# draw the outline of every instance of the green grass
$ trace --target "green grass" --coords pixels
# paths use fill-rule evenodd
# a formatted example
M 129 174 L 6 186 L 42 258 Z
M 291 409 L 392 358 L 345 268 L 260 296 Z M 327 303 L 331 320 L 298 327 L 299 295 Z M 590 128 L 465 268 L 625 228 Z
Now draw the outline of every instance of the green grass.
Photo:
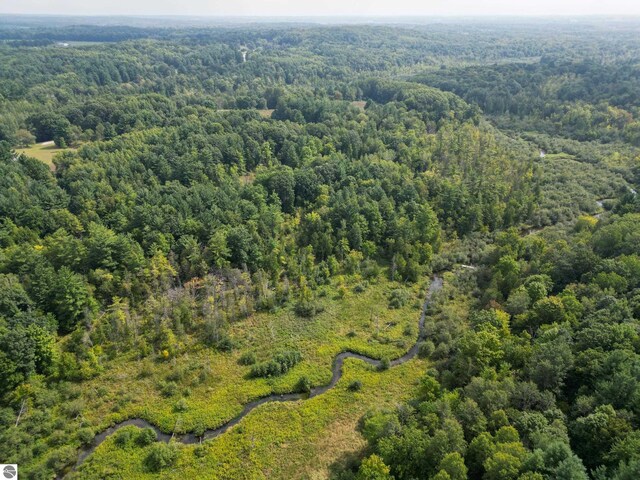
M 232 326 L 229 334 L 240 347 L 230 353 L 223 354 L 195 345 L 185 346 L 183 352 L 167 362 L 139 361 L 123 358 L 114 361 L 107 372 L 98 378 L 83 384 L 85 407 L 83 413 L 86 422 L 100 430 L 112 423 L 136 416 L 142 417 L 166 431 L 187 432 L 199 428 L 214 428 L 237 416 L 248 401 L 275 392 L 291 392 L 301 376 L 307 376 L 315 386 L 329 383 L 333 358 L 341 351 L 354 350 L 376 358 L 401 356 L 416 340 L 418 318 L 427 285 L 412 286 L 412 300 L 401 309 L 388 309 L 387 293 L 400 285 L 382 278 L 357 295 L 350 289 L 345 298 L 338 298 L 336 286 L 329 287 L 321 300 L 326 310 L 312 319 L 299 318 L 289 307 L 274 313 L 258 313 Z M 425 368 L 425 363 L 417 359 L 385 372 L 378 372 L 363 362 L 349 359 L 345 364 L 343 377 L 335 389 L 313 399 L 284 404 L 276 403 L 265 404 L 252 412 L 232 430 L 204 444 L 197 457 L 194 446 L 180 446 L 180 456 L 176 466 L 162 474 L 168 478 L 196 478 L 206 472 L 207 478 L 301 478 L 301 471 L 306 471 L 304 478 L 327 478 L 330 465 L 346 455 L 359 455 L 364 447 L 364 441 L 356 429 L 358 419 L 371 407 L 392 404 L 410 396 Z M 117 471 L 119 478 L 152 478 L 154 474 L 145 470 L 144 461 L 148 448 L 117 447 L 112 438 L 101 445 L 82 467 L 77 478 L 104 478 Z M 269 379 L 248 379 L 247 374 L 250 367 L 238 365 L 238 360 L 243 353 L 253 351 L 259 360 L 265 360 L 281 350 L 299 348 L 304 360 L 282 376 Z M 170 398 L 162 397 L 157 383 L 180 371 L 179 392 Z M 359 392 L 350 392 L 346 387 L 355 379 L 362 381 L 363 387 Z M 178 413 L 174 407 L 180 398 L 186 398 L 188 409 Z M 146 379 L 136 373 L 145 370 Z
M 266 118 L 271 118 L 272 115 L 274 111 L 274 109 L 259 109 L 258 112 L 260 115 Z
M 45 163 L 53 170 L 55 169 L 55 165 L 53 163 L 53 159 L 56 154 L 67 151 L 72 151 L 75 149 L 67 148 L 60 148 L 51 142 L 43 142 L 27 148 L 16 149 L 16 152 L 35 158 Z
M 349 292 L 345 298 L 337 300 L 335 287 L 329 288 L 325 297 L 320 299 L 326 310 L 312 319 L 297 317 L 290 307 L 274 313 L 258 313 L 231 326 L 230 335 L 239 347 L 231 353 L 220 353 L 203 346 L 195 340 L 186 342 L 181 352 L 168 361 L 135 360 L 128 356 L 111 362 L 105 374 L 83 384 L 87 406 L 84 415 L 90 424 L 100 429 L 127 418 L 142 417 L 166 431 L 184 433 L 199 428 L 216 428 L 236 416 L 249 401 L 269 394 L 291 392 L 302 375 L 308 377 L 314 386 L 326 384 L 330 379 L 333 358 L 342 351 L 353 350 L 375 358 L 400 356 L 416 341 L 418 317 L 425 290 L 424 286 L 414 286 L 412 300 L 401 309 L 388 309 L 387 295 L 397 284 L 382 279 L 359 294 Z M 243 353 L 250 351 L 255 353 L 259 361 L 267 360 L 280 351 L 299 349 L 304 360 L 280 377 L 250 379 L 246 377 L 250 367 L 239 365 L 238 360 Z M 170 376 L 177 377 L 178 392 L 169 398 L 163 397 L 158 385 Z M 187 412 L 175 413 L 175 404 L 182 397 L 187 398 Z M 143 371 L 148 374 L 142 379 L 137 373 Z
M 560 152 L 562 153 L 546 153 L 545 157 L 543 157 L 547 160 L 563 160 L 561 159 L 575 160 L 576 158 L 574 155 Z
M 223 112 L 244 111 L 256 111 L 260 114 L 259 115 L 265 118 L 271 118 L 272 115 L 274 111 L 274 109 L 218 109 L 217 112 Z
M 63 400 L 47 412 L 49 428 L 35 434 L 37 448 L 31 461 L 23 465 L 25 473 L 36 472 L 55 455 L 68 465 L 75 461 L 81 430 L 89 436 L 125 419 L 140 417 L 168 432 L 182 433 L 215 428 L 236 417 L 251 400 L 271 394 L 293 391 L 303 375 L 315 386 L 329 383 L 333 359 L 340 351 L 351 350 L 376 358 L 401 356 L 416 341 L 418 320 L 428 281 L 408 287 L 387 280 L 384 274 L 358 294 L 353 287 L 361 283 L 360 277 L 346 279 L 346 295 L 338 284 L 322 287 L 317 296 L 325 311 L 312 318 L 302 318 L 294 314 L 291 304 L 273 313 L 257 313 L 231 325 L 228 334 L 237 346 L 232 352 L 223 353 L 204 346 L 198 337 L 180 336 L 180 345 L 169 359 L 156 354 L 142 359 L 136 350 L 110 358 L 100 355 L 104 371 L 94 379 L 58 385 L 50 394 Z M 285 404 L 271 403 L 258 407 L 227 433 L 206 443 L 198 457 L 194 446 L 180 446 L 180 459 L 170 473 L 178 478 L 255 478 L 328 478 L 330 466 L 337 461 L 343 462 L 352 455 L 362 456 L 365 442 L 356 429 L 359 418 L 371 407 L 394 404 L 410 397 L 426 368 L 424 360 L 414 360 L 385 372 L 378 372 L 364 362 L 352 360 L 345 361 L 344 374 L 336 389 L 309 400 Z M 144 459 L 148 452 L 142 447 L 117 447 L 110 438 L 89 458 L 76 478 L 108 478 L 113 473 L 116 478 L 146 478 L 154 474 L 145 470 Z M 298 349 L 304 358 L 284 375 L 272 378 L 248 378 L 249 366 L 238 364 L 241 355 L 252 352 L 260 362 L 272 358 L 277 352 Z M 388 309 L 388 293 L 399 287 L 408 289 L 410 300 L 400 309 Z M 350 392 L 346 387 L 356 378 L 364 385 L 359 392 Z M 45 398 L 48 387 L 39 380 L 32 388 Z M 163 396 L 162 385 L 175 381 L 175 392 Z M 39 414 L 38 408 L 28 409 L 23 419 Z
M 322 395 L 311 399 L 288 403 L 268 403 L 253 411 L 236 426 L 224 434 L 199 446 L 178 445 L 179 457 L 175 464 L 161 473 L 161 478 L 257 479 L 328 478 L 332 468 L 364 454 L 365 442 L 357 429 L 358 421 L 367 410 L 375 408 L 388 408 L 414 395 L 426 365 L 424 361 L 417 359 L 384 372 L 378 372 L 361 361 L 349 359 L 344 364 L 344 375 L 335 388 Z M 138 447 L 133 443 L 127 447 L 116 446 L 113 435 L 105 441 L 71 478 L 95 479 L 102 478 L 118 478 L 137 479 L 158 478 L 158 474 L 147 470 L 144 460 L 151 447 Z M 362 382 L 362 389 L 353 393 L 347 387 L 354 379 Z M 129 427 L 134 433 L 137 427 Z

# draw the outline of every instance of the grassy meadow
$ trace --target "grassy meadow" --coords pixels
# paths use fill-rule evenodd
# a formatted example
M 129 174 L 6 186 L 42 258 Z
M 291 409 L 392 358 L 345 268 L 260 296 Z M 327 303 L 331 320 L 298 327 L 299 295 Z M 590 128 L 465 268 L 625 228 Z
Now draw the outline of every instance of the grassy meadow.
M 409 287 L 409 301 L 400 308 L 388 308 L 389 292 L 402 286 L 381 276 L 358 294 L 348 281 L 346 290 L 335 285 L 326 286 L 320 299 L 325 311 L 312 318 L 300 318 L 289 305 L 273 313 L 256 313 L 232 325 L 229 333 L 237 347 L 229 353 L 222 353 L 203 346 L 195 339 L 185 343 L 177 354 L 168 360 L 122 356 L 108 362 L 102 374 L 77 386 L 71 403 L 77 411 L 74 423 L 96 433 L 117 422 L 139 416 L 167 432 L 186 433 L 218 427 L 237 416 L 248 401 L 271 394 L 294 391 L 301 377 L 307 377 L 313 386 L 329 383 L 333 358 L 342 351 L 351 350 L 377 358 L 401 356 L 416 341 L 418 320 L 428 281 Z M 411 396 L 426 368 L 424 361 L 417 359 L 383 373 L 362 362 L 350 359 L 344 365 L 344 375 L 335 389 L 309 400 L 284 404 L 270 403 L 259 407 L 228 432 L 200 447 L 179 445 L 180 457 L 174 468 L 164 474 L 191 478 L 205 464 L 208 471 L 219 472 L 219 478 L 302 478 L 294 472 L 304 470 L 303 478 L 327 478 L 332 462 L 348 460 L 349 455 L 362 453 L 364 442 L 356 428 L 359 418 L 372 407 L 390 405 Z M 146 478 L 152 476 L 143 463 L 148 448 L 121 448 L 110 437 L 83 465 L 76 478 L 109 478 L 112 472 L 120 472 L 115 478 Z M 284 375 L 268 378 L 248 378 L 249 366 L 242 366 L 239 358 L 251 351 L 259 361 L 267 360 L 277 353 L 292 349 L 300 350 L 304 359 Z M 362 389 L 354 393 L 347 387 L 356 379 L 362 383 Z M 62 408 L 58 411 L 62 418 L 67 412 Z
M 72 151 L 75 149 L 67 148 L 61 148 L 55 145 L 52 141 L 35 144 L 27 148 L 16 149 L 16 152 L 22 154 L 35 158 L 43 162 L 49 166 L 51 170 L 55 170 L 55 166 L 53 163 L 53 159 L 56 154 L 68 151 Z
M 288 403 L 268 403 L 251 412 L 241 423 L 223 435 L 199 445 L 176 445 L 179 457 L 172 468 L 162 472 L 162 478 L 199 478 L 200 472 L 208 472 L 207 478 L 261 479 L 274 478 L 290 479 L 295 478 L 317 479 L 329 477 L 332 469 L 362 455 L 366 443 L 357 430 L 358 421 L 369 409 L 391 407 L 414 394 L 426 366 L 425 362 L 417 359 L 384 372 L 376 372 L 372 367 L 357 360 L 349 359 L 345 364 L 343 377 L 334 389 L 311 399 Z M 114 441 L 117 434 L 107 439 L 71 478 L 119 478 L 136 479 L 157 478 L 155 473 L 148 470 L 144 461 L 152 447 L 139 447 L 133 442 L 123 446 Z M 362 388 L 356 392 L 349 391 L 348 385 L 355 380 L 362 381 Z M 135 433 L 138 427 L 126 427 Z
M 177 459 L 171 468 L 162 471 L 162 478 L 197 478 L 204 471 L 210 479 L 327 479 L 336 470 L 352 463 L 366 454 L 366 442 L 359 431 L 360 420 L 367 412 L 391 408 L 416 395 L 428 366 L 428 361 L 416 358 L 409 362 L 382 372 L 359 360 L 347 359 L 344 365 L 343 376 L 334 389 L 311 399 L 284 403 L 275 402 L 262 405 L 247 415 L 240 423 L 224 434 L 198 445 L 175 444 Z M 419 312 L 418 305 L 423 289 L 415 288 L 415 302 L 403 309 L 382 311 L 384 292 L 394 285 L 390 282 L 382 280 L 359 295 L 350 294 L 314 320 L 305 329 L 291 313 L 283 310 L 274 315 L 260 314 L 236 325 L 236 335 L 251 333 L 246 348 L 255 344 L 260 357 L 294 341 L 305 353 L 305 360 L 286 375 L 268 382 L 264 391 L 289 391 L 295 379 L 301 374 L 313 376 L 314 384 L 327 382 L 330 376 L 329 366 L 335 353 L 347 348 L 364 352 L 372 356 L 397 355 L 413 341 L 403 336 L 403 330 L 416 325 Z M 150 479 L 158 475 L 147 467 L 146 459 L 154 446 L 141 447 L 134 441 L 140 429 L 126 426 L 132 439 L 125 444 L 117 441 L 118 433 L 108 437 L 70 478 L 96 479 L 105 478 Z M 462 294 L 458 278 L 465 275 L 446 274 L 444 291 L 435 297 L 426 322 L 427 330 L 445 319 L 466 318 L 471 298 Z M 233 398 L 211 397 L 194 389 L 189 400 L 194 412 L 182 414 L 181 426 L 191 425 L 191 418 L 198 414 L 210 419 L 221 418 L 221 411 L 232 411 L 225 405 L 234 405 Z M 161 405 L 148 406 L 147 413 L 153 421 L 177 421 L 176 416 L 161 412 Z M 375 335 L 375 319 L 377 314 L 386 327 L 384 335 Z M 241 391 L 254 381 L 236 377 L 237 389 Z M 229 389 L 206 387 L 212 395 Z M 362 387 L 354 392 L 350 386 L 358 380 Z M 373 314 L 368 305 L 377 305 Z M 213 358 L 219 366 L 222 358 Z M 232 362 L 223 364 L 231 369 Z

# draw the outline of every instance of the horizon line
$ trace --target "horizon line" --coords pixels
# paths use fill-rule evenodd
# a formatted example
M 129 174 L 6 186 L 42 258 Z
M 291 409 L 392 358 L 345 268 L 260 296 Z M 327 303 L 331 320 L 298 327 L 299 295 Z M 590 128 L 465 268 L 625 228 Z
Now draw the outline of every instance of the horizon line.
M 415 18 L 421 19 L 432 18 L 489 18 L 493 17 L 512 18 L 611 18 L 640 19 L 640 13 L 557 13 L 549 14 L 505 13 L 461 14 L 457 13 L 417 14 L 409 13 L 389 15 L 383 14 L 368 14 L 364 15 L 354 14 L 288 14 L 276 15 L 254 14 L 224 14 L 220 15 L 212 14 L 175 14 L 171 13 L 161 14 L 117 13 L 84 13 L 78 14 L 66 13 L 0 12 L 0 16 L 13 16 L 82 17 L 164 18 L 183 18 L 198 19 L 217 18 L 221 19 L 248 18 L 341 18 L 361 19 L 374 18 Z

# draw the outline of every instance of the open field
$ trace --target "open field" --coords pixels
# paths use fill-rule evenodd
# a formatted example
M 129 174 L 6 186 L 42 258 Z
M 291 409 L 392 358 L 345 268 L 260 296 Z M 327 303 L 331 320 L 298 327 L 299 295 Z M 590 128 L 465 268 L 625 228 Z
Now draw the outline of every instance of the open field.
M 260 109 L 262 110 L 258 110 L 259 114 L 264 117 L 267 118 L 271 118 L 272 115 L 274 111 L 274 109 Z
M 414 395 L 427 363 L 421 360 L 414 360 L 384 372 L 377 372 L 371 367 L 357 360 L 349 360 L 345 363 L 344 376 L 333 390 L 312 399 L 289 403 L 272 403 L 264 405 L 250 414 L 229 432 L 199 446 L 178 446 L 179 456 L 173 468 L 163 472 L 163 478 L 198 478 L 202 471 L 207 471 L 207 478 L 282 479 L 302 478 L 315 479 L 328 478 L 333 468 L 363 455 L 366 443 L 357 429 L 359 418 L 370 409 L 389 408 Z M 134 442 L 122 448 L 116 444 L 114 435 L 101 445 L 72 478 L 94 479 L 105 478 L 117 473 L 117 478 L 137 479 L 158 478 L 144 466 L 150 447 L 137 447 Z M 355 380 L 361 380 L 362 389 L 353 393 L 347 387 Z M 126 427 L 135 433 L 137 427 Z
M 325 311 L 311 319 L 299 318 L 287 307 L 275 313 L 258 313 L 231 326 L 230 336 L 239 347 L 231 353 L 219 353 L 197 344 L 185 345 L 182 352 L 168 362 L 155 362 L 148 359 L 137 361 L 139 369 L 146 371 L 145 378 L 131 375 L 131 358 L 119 358 L 113 362 L 107 372 L 85 385 L 90 397 L 84 417 L 100 429 L 130 417 L 142 417 L 168 432 L 185 433 L 201 428 L 216 428 L 236 416 L 249 401 L 274 393 L 286 393 L 294 390 L 301 376 L 307 377 L 314 386 L 327 384 L 330 380 L 332 359 L 341 351 L 350 350 L 376 358 L 401 356 L 415 341 L 418 317 L 425 289 L 416 286 L 413 291 L 413 300 L 400 309 L 388 309 L 386 296 L 397 284 L 381 279 L 361 294 L 349 293 L 344 299 L 336 300 L 334 287 L 330 289 L 324 299 Z M 283 375 L 270 378 L 246 378 L 250 367 L 239 365 L 239 359 L 243 353 L 254 352 L 259 361 L 269 360 L 277 352 L 299 349 L 304 360 Z M 158 384 L 174 381 L 179 386 L 175 395 L 165 396 Z M 188 410 L 177 414 L 174 405 L 182 397 L 186 398 Z M 113 385 L 105 395 L 95 395 L 90 392 L 100 392 L 105 385 Z
M 343 376 L 334 388 L 316 397 L 289 403 L 272 402 L 261 406 L 250 413 L 228 432 L 198 445 L 175 444 L 179 455 L 172 469 L 163 471 L 163 478 L 198 478 L 200 472 L 207 471 L 207 478 L 281 479 L 327 479 L 332 472 L 351 464 L 365 455 L 367 450 L 366 442 L 359 430 L 360 419 L 367 412 L 392 408 L 416 395 L 428 365 L 426 360 L 415 358 L 410 361 L 382 372 L 357 359 L 346 359 L 343 369 Z M 351 295 L 338 303 L 339 309 L 318 318 L 316 327 L 300 345 L 306 345 L 305 352 L 337 350 L 343 332 L 355 332 L 363 338 L 348 347 L 378 355 L 386 351 L 393 357 L 397 351 L 383 348 L 365 331 L 372 330 L 365 306 L 393 283 L 383 280 L 358 297 Z M 136 438 L 140 429 L 130 425 L 109 436 L 70 478 L 104 479 L 116 473 L 119 478 L 142 479 L 155 478 L 145 461 L 152 447 L 139 447 L 133 439 L 125 444 L 117 440 L 120 435 Z M 237 335 L 254 330 L 253 344 L 261 346 L 258 351 L 264 354 L 278 349 L 278 343 L 286 344 L 289 336 L 300 339 L 301 330 L 293 325 L 294 318 L 283 312 L 276 315 L 260 315 L 237 325 Z M 460 296 L 453 302 L 445 301 L 442 295 L 434 297 L 433 314 L 462 317 L 467 315 L 468 299 Z M 406 320 L 391 329 L 409 325 L 417 321 L 418 310 L 408 308 L 397 311 L 398 318 L 378 312 L 387 326 L 401 316 Z M 224 400 L 213 402 L 203 393 L 204 403 L 196 408 L 204 413 L 205 409 L 216 409 Z M 345 319 L 344 329 L 338 328 L 336 335 L 321 334 L 323 328 L 337 329 L 334 320 Z M 322 354 L 314 360 L 308 359 L 305 371 L 309 376 L 318 367 Z M 349 387 L 356 381 L 362 384 L 357 392 Z M 388 333 L 389 338 L 403 337 L 396 331 Z M 174 418 L 175 424 L 185 425 L 180 418 Z M 268 342 L 264 335 L 271 337 L 276 343 Z M 243 384 L 242 379 L 235 378 L 236 383 Z M 193 393 L 190 400 L 201 395 Z M 378 299 L 377 306 L 385 302 Z M 454 277 L 447 275 L 450 283 Z
M 53 170 L 55 170 L 55 166 L 53 163 L 53 159 L 56 154 L 67 151 L 72 151 L 75 149 L 67 148 L 60 148 L 55 145 L 53 141 L 39 143 L 27 148 L 16 149 L 16 152 L 35 158 L 47 164 Z
M 274 111 L 274 109 L 224 109 L 218 109 L 217 112 L 222 112 L 243 111 L 249 111 L 253 110 L 258 112 L 259 115 L 265 118 L 271 118 L 272 115 Z
M 232 325 L 229 334 L 238 347 L 229 353 L 221 353 L 205 347 L 195 339 L 188 339 L 170 361 L 133 358 L 134 352 L 107 362 L 103 374 L 74 388 L 72 404 L 78 409 L 77 415 L 65 427 L 70 433 L 84 427 L 96 433 L 127 418 L 141 417 L 165 431 L 179 434 L 217 427 L 237 416 L 249 401 L 272 394 L 295 391 L 299 378 L 306 377 L 313 386 L 325 385 L 330 381 L 333 358 L 342 351 L 351 350 L 376 358 L 396 358 L 405 353 L 415 341 L 419 316 L 426 289 L 426 282 L 409 287 L 409 300 L 402 308 L 388 308 L 388 293 L 402 285 L 386 280 L 386 272 L 360 293 L 353 292 L 354 283 L 347 282 L 347 294 L 338 298 L 338 285 L 328 286 L 320 299 L 325 311 L 310 319 L 296 316 L 289 305 L 274 313 L 257 313 Z M 373 406 L 390 406 L 412 394 L 426 367 L 425 361 L 416 359 L 382 373 L 359 360 L 348 359 L 344 365 L 344 375 L 335 388 L 312 399 L 285 404 L 266 404 L 256 409 L 228 432 L 206 443 L 206 455 L 202 458 L 195 456 L 196 446 L 180 446 L 179 466 L 171 472 L 191 478 L 204 465 L 221 478 L 294 478 L 301 468 L 308 473 L 307 478 L 327 478 L 330 464 L 348 454 L 360 454 L 365 442 L 356 430 L 358 419 Z M 110 437 L 83 464 L 77 478 L 104 478 L 120 462 L 124 478 L 148 478 L 143 461 L 148 452 L 143 448 L 119 448 Z M 259 361 L 267 360 L 277 353 L 293 349 L 302 352 L 303 360 L 284 375 L 268 378 L 247 378 L 250 367 L 239 365 L 240 356 L 252 351 Z M 355 380 L 362 382 L 362 390 L 354 393 L 347 388 Z M 68 409 L 62 406 L 55 415 L 63 419 Z

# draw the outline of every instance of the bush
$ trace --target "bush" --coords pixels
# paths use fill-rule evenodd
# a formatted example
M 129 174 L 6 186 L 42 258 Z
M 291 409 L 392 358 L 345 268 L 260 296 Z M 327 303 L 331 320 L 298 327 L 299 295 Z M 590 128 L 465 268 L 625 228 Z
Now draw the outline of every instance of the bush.
M 425 341 L 420 344 L 418 350 L 418 356 L 421 358 L 426 358 L 430 357 L 433 353 L 435 349 L 435 344 L 431 341 Z
M 258 361 L 254 352 L 244 352 L 246 353 L 242 354 L 238 361 L 239 364 L 242 365 L 247 366 L 255 364 Z
M 442 342 L 438 344 L 433 353 L 434 359 L 441 360 L 448 358 L 449 355 L 451 351 L 451 345 L 446 342 Z
M 180 381 L 184 378 L 185 374 L 185 373 L 184 369 L 180 368 L 175 368 L 167 375 L 166 380 L 172 382 L 176 382 Z
M 353 288 L 354 293 L 358 293 L 356 294 L 363 293 L 366 289 L 366 285 L 363 283 L 359 283 L 353 287 Z
M 78 439 L 82 445 L 89 445 L 92 441 L 94 437 L 95 433 L 94 433 L 93 429 L 92 429 L 88 427 L 78 429 L 77 436 Z
M 272 361 L 264 362 L 260 363 L 253 366 L 250 371 L 249 376 L 254 378 L 261 377 L 266 377 L 279 375 L 282 373 L 280 369 L 280 365 L 275 361 L 271 360 Z
M 255 365 L 251 368 L 250 377 L 266 377 L 282 375 L 302 360 L 302 355 L 297 351 L 288 351 L 276 355 L 272 360 Z
M 400 288 L 392 290 L 389 296 L 389 308 L 398 309 L 404 306 L 408 302 L 410 297 L 409 293 L 406 289 Z
M 377 278 L 380 274 L 381 270 L 378 264 L 372 260 L 368 259 L 363 262 L 361 269 L 361 273 L 363 278 L 367 280 L 373 280 Z
M 194 426 L 192 431 L 195 436 L 195 437 L 199 438 L 203 436 L 206 430 L 207 430 L 205 425 L 201 422 L 197 422 Z
M 307 318 L 312 317 L 317 314 L 322 312 L 324 309 L 318 302 L 305 300 L 296 302 L 294 309 L 295 313 L 299 316 Z
M 236 346 L 235 342 L 228 336 L 226 335 L 222 335 L 220 339 L 216 342 L 215 347 L 218 350 L 222 352 L 229 352 L 233 350 Z
M 178 413 L 183 413 L 187 411 L 188 409 L 188 404 L 186 399 L 185 398 L 181 398 L 175 405 L 174 407 L 174 411 Z
M 68 418 L 75 418 L 79 416 L 82 412 L 85 406 L 83 400 L 75 400 L 70 402 L 66 402 L 62 409 L 65 414 Z
M 47 440 L 47 443 L 52 446 L 59 446 L 65 444 L 68 439 L 68 435 L 65 431 L 61 430 L 56 430 L 51 434 Z
M 204 444 L 199 444 L 194 450 L 194 455 L 198 458 L 202 458 L 206 456 L 207 452 L 207 448 Z
M 34 144 L 37 138 L 28 130 L 24 129 L 18 129 L 15 134 L 16 141 L 18 147 L 26 148 Z
M 76 458 L 76 451 L 73 447 L 69 446 L 65 446 L 52 452 L 49 456 L 46 462 L 47 467 L 50 468 L 56 472 L 60 472 L 68 466 L 72 465 Z
M 311 391 L 311 382 L 308 377 L 304 376 L 302 376 L 297 383 L 295 389 L 297 392 L 304 393 L 310 393 Z
M 160 385 L 160 391 L 162 395 L 163 396 L 168 398 L 173 396 L 177 394 L 178 390 L 178 386 L 175 382 L 171 381 L 164 383 L 163 381 Z
M 145 446 L 150 445 L 157 440 L 157 434 L 153 428 L 148 427 L 141 430 L 138 435 L 136 439 L 136 443 L 140 446 Z
M 207 365 L 198 373 L 197 378 L 198 379 L 191 384 L 195 386 L 198 382 L 200 384 L 204 383 L 206 381 L 210 374 L 210 369 Z
M 347 387 L 349 391 L 355 392 L 361 390 L 362 386 L 362 382 L 359 380 L 354 380 Z
M 390 365 L 390 361 L 389 358 L 385 357 L 383 357 L 380 362 L 379 366 L 378 367 L 379 370 L 382 371 L 389 369 Z
M 131 439 L 131 431 L 128 429 L 122 429 L 117 431 L 115 435 L 115 443 L 117 446 L 122 448 L 128 445 L 128 444 Z
M 146 363 L 144 363 L 140 369 L 138 373 L 138 378 L 142 379 L 149 378 L 153 375 L 153 370 L 150 364 Z
M 148 469 L 154 472 L 158 472 L 172 465 L 178 457 L 178 451 L 175 444 L 156 443 L 152 446 L 148 455 L 145 460 L 146 465 Z

